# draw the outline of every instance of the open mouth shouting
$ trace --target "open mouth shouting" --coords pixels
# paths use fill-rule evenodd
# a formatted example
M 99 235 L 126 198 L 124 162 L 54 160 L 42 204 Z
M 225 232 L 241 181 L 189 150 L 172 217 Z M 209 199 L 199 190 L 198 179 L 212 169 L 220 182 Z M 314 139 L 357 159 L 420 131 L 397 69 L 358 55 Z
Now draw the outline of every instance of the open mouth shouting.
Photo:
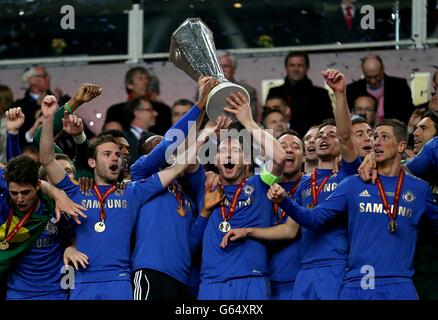
M 330 146 L 327 142 L 321 142 L 319 146 L 319 150 L 323 151 L 324 150 L 328 150 Z
M 117 164 L 112 164 L 109 168 L 110 172 L 113 174 L 118 174 L 119 172 L 119 165 Z
M 363 147 L 363 150 L 367 153 L 365 154 L 369 154 L 372 150 L 372 146 L 371 145 L 367 145 Z
M 308 146 L 310 147 L 307 147 L 306 151 L 307 155 L 311 155 L 315 154 L 316 150 L 316 148 L 312 146 Z

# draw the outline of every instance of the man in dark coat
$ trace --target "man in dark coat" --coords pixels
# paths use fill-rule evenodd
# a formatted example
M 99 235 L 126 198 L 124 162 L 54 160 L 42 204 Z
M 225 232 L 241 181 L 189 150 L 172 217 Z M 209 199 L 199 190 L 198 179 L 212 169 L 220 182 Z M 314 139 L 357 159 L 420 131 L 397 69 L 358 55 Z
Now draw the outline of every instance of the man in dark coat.
M 333 117 L 333 111 L 327 90 L 313 85 L 312 81 L 306 76 L 310 66 L 308 54 L 301 52 L 289 52 L 285 59 L 285 67 L 287 74 L 284 84 L 277 87 L 271 88 L 268 94 L 268 99 L 274 96 L 278 96 L 284 98 L 288 102 L 291 107 L 291 116 L 290 127 L 296 131 L 303 137 L 309 128 L 315 125 L 319 125 L 324 120 Z
M 407 124 L 410 116 L 414 110 L 411 94 L 411 91 L 406 79 L 389 76 L 384 73 L 384 67 L 382 59 L 377 54 L 368 54 L 362 61 L 362 67 L 364 78 L 358 81 L 352 83 L 347 86 L 347 93 L 348 105 L 352 107 L 357 96 L 364 92 L 368 92 L 377 99 L 378 103 L 376 118 L 377 122 L 383 119 L 395 118 Z

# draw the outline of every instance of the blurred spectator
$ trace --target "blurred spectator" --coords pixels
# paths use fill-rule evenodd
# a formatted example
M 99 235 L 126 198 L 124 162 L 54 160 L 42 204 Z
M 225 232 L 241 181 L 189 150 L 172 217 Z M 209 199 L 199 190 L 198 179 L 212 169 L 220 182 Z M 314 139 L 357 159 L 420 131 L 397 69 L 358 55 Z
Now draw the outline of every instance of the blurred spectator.
M 149 78 L 149 83 L 148 88 L 150 96 L 150 100 L 153 101 L 158 101 L 162 102 L 159 98 L 159 97 L 161 93 L 160 86 L 160 82 L 158 77 L 153 75 L 152 74 Z
M 51 84 L 51 77 L 44 66 L 40 65 L 35 65 L 26 69 L 25 70 L 22 75 L 22 80 L 26 90 L 25 95 L 23 98 L 14 102 L 14 106 L 21 107 L 22 111 L 25 116 L 25 122 L 20 131 L 20 144 L 23 146 L 32 143 L 33 139 L 33 136 L 29 130 L 37 125 L 35 122 L 37 121 L 35 115 L 40 109 L 41 102 L 45 95 L 55 95 L 59 105 L 62 105 L 71 98 L 67 95 L 63 95 L 60 89 L 56 88 L 54 93 L 50 92 Z
M 172 119 L 172 125 L 176 123 L 185 113 L 189 111 L 189 110 L 194 104 L 195 103 L 190 100 L 186 99 L 177 99 L 179 100 L 175 101 L 171 109 Z
M 33 160 L 39 163 L 39 152 L 36 146 L 32 144 L 30 144 L 25 146 L 24 146 L 22 150 L 22 155 L 25 155 L 29 157 Z
M 424 103 L 417 106 L 416 108 L 418 109 L 422 109 L 422 111 L 431 110 L 438 111 L 438 94 L 437 96 L 438 88 L 438 70 L 434 72 L 434 74 L 432 80 L 433 91 L 432 96 L 430 100 Z
M 158 116 L 156 120 L 156 124 L 150 129 L 152 132 L 156 132 L 157 134 L 164 135 L 166 131 L 170 128 L 171 124 L 171 108 L 160 99 L 159 97 L 161 93 L 160 86 L 160 82 L 158 76 L 150 76 L 148 89 L 149 93 L 149 99 L 153 107 L 158 114 Z
M 150 77 L 149 72 L 143 67 L 136 67 L 129 69 L 125 76 L 125 89 L 128 95 L 127 101 L 137 98 L 140 98 L 150 100 L 151 105 L 158 114 L 155 125 L 152 129 L 158 134 L 164 134 L 171 125 L 171 112 L 169 106 L 161 102 L 152 100 L 149 89 Z M 115 122 L 120 123 L 125 130 L 130 130 L 130 124 L 125 122 L 124 109 L 127 102 L 122 102 L 111 106 L 108 108 L 104 125 L 106 127 L 107 125 L 112 126 L 111 122 Z
M 380 121 L 386 118 L 395 118 L 407 124 L 410 116 L 414 109 L 412 101 L 411 92 L 406 79 L 389 76 L 384 73 L 384 67 L 382 59 L 377 54 L 369 54 L 362 59 L 362 70 L 365 78 L 347 85 L 347 96 L 349 105 L 354 105 L 354 100 L 363 92 L 368 92 L 377 99 L 378 105 L 376 115 L 376 120 Z
M 106 123 L 105 123 L 103 127 L 102 128 L 101 132 L 103 132 L 109 130 L 118 130 L 123 132 L 123 127 L 120 122 L 111 121 Z
M 219 56 L 219 62 L 222 69 L 224 73 L 225 78 L 229 81 L 241 86 L 246 89 L 249 95 L 250 99 L 250 104 L 252 112 L 253 119 L 257 119 L 258 102 L 257 93 L 256 89 L 247 83 L 242 81 L 235 80 L 235 75 L 237 67 L 237 61 L 235 57 L 229 52 L 225 52 Z
M 13 101 L 13 94 L 10 88 L 4 85 L 0 85 L 0 163 L 6 163 L 6 120 L 5 113 L 11 105 Z
M 284 98 L 277 96 L 272 96 L 266 100 L 266 104 L 265 106 L 266 108 L 279 110 L 285 115 L 287 123 L 289 124 L 291 120 L 292 116 L 291 112 L 291 108 L 290 106 Z
M 139 98 L 135 98 L 127 103 L 125 107 L 126 122 L 130 124 L 130 128 L 124 131 L 126 138 L 131 148 L 130 156 L 130 165 L 134 163 L 138 158 L 138 145 L 140 138 L 144 132 L 147 132 L 155 125 L 158 114 L 154 109 L 150 101 Z
M 290 51 L 285 59 L 285 69 L 287 74 L 284 84 L 277 87 L 271 88 L 268 94 L 268 98 L 275 96 L 283 97 L 291 107 L 292 118 L 289 126 L 303 136 L 310 127 L 322 123 L 325 119 L 333 117 L 333 113 L 330 99 L 327 90 L 313 85 L 312 81 L 307 77 L 307 73 L 310 67 L 309 57 L 306 53 L 300 52 L 296 52 Z
M 277 139 L 280 135 L 282 133 L 288 129 L 286 119 L 284 114 L 280 111 L 276 109 L 265 109 L 265 110 L 262 122 L 264 129 L 269 130 L 273 130 L 273 136 Z
M 361 117 L 368 122 L 368 123 L 372 129 L 377 121 L 375 116 L 377 107 L 377 101 L 375 97 L 366 92 L 363 92 L 358 95 L 354 102 L 352 110 L 352 115 L 357 115 Z
M 354 4 L 356 0 L 342 0 L 335 10 L 330 12 L 325 15 L 323 32 L 325 33 L 325 39 L 329 42 L 338 42 L 342 43 L 357 42 L 363 40 L 366 33 L 361 29 L 360 24 L 361 19 L 360 10 L 358 10 Z

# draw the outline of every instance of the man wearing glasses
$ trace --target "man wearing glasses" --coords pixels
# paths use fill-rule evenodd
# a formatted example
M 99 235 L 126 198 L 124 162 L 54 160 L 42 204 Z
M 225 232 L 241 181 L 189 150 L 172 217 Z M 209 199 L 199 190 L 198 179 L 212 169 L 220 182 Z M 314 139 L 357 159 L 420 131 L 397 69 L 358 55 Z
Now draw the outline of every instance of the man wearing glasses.
M 55 94 L 61 106 L 71 98 L 66 95 L 63 96 L 62 91 L 58 88 L 55 89 L 55 93 L 52 93 L 50 89 L 51 85 L 51 77 L 44 66 L 40 65 L 35 65 L 24 70 L 22 77 L 23 85 L 26 90 L 25 95 L 22 99 L 15 101 L 14 106 L 20 107 L 25 116 L 25 122 L 20 131 L 20 144 L 23 146 L 32 143 L 33 139 L 33 135 L 40 123 L 39 118 L 39 114 L 42 98 L 48 94 L 50 95 Z
M 138 157 L 137 145 L 142 133 L 149 131 L 149 129 L 155 125 L 158 114 L 153 108 L 150 102 L 141 98 L 135 98 L 127 103 L 125 107 L 124 112 L 126 123 L 129 123 L 129 129 L 125 130 L 125 135 L 131 147 L 131 161 L 130 165 L 134 163 Z

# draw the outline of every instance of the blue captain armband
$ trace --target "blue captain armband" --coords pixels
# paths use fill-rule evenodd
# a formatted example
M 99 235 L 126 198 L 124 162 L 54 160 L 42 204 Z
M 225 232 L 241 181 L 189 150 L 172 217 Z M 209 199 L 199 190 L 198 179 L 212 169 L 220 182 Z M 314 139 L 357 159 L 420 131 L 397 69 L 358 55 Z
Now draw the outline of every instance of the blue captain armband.
M 274 184 L 275 183 L 279 182 L 280 178 L 280 176 L 276 176 L 267 170 L 266 165 L 264 165 L 262 171 L 260 175 L 261 180 L 266 184 L 270 186 Z

